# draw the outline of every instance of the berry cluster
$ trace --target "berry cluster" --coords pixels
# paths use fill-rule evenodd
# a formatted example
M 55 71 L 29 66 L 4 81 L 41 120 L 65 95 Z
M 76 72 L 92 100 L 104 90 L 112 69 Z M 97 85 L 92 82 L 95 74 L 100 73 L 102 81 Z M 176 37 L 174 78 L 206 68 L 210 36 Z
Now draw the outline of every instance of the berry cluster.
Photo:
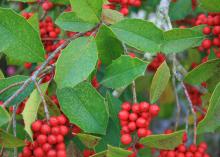
M 175 150 L 164 150 L 160 151 L 160 153 L 159 157 L 210 157 L 210 156 L 207 152 L 206 154 L 207 148 L 208 148 L 206 143 L 204 142 L 201 143 L 197 146 L 193 144 L 192 144 L 187 148 L 188 147 L 184 144 L 179 145 Z
M 120 12 L 125 16 L 129 14 L 129 7 L 131 6 L 136 7 L 140 7 L 142 3 L 142 1 L 140 0 L 107 0 L 111 3 L 106 5 L 105 4 L 104 8 L 111 9 L 115 10 L 117 5 L 117 3 L 120 7 Z
M 187 90 L 188 92 L 193 105 L 197 106 L 201 106 L 202 104 L 202 98 L 201 100 L 202 93 L 200 93 L 200 91 L 196 88 L 192 86 L 188 85 L 187 86 Z
M 148 66 L 148 68 L 147 66 L 148 71 L 153 72 L 155 72 L 158 68 L 165 60 L 166 58 L 164 54 L 160 53 L 159 52 L 156 56 Z
M 67 126 L 66 127 L 67 120 L 65 116 L 61 115 L 62 116 L 54 117 L 49 118 L 49 122 L 45 121 L 38 120 L 32 124 L 32 130 L 34 134 L 33 136 L 34 142 L 32 143 L 28 142 L 26 146 L 25 148 L 24 146 L 22 153 L 19 154 L 19 157 L 66 157 L 66 149 L 64 141 L 64 136 L 67 135 L 69 130 Z
M 203 34 L 208 36 L 207 37 L 207 38 L 203 40 L 200 47 L 197 49 L 201 52 L 205 52 L 208 56 L 210 53 L 210 49 L 213 48 L 214 52 L 216 56 L 216 57 L 220 58 L 220 15 L 219 13 L 213 14 L 215 13 L 209 13 L 207 17 L 205 14 L 201 14 L 196 18 L 195 25 L 205 25 L 205 27 L 203 29 Z M 207 61 L 207 58 L 209 57 L 205 57 L 204 61 Z
M 128 102 L 124 102 L 121 107 L 123 109 L 119 112 L 118 116 L 120 120 L 120 123 L 122 127 L 121 132 L 121 143 L 125 145 L 127 145 L 131 144 L 132 140 L 132 136 L 131 134 L 136 132 L 138 137 L 140 138 L 145 137 L 151 134 L 152 133 L 150 129 L 149 128 L 150 123 L 153 118 L 159 114 L 160 108 L 156 105 L 150 105 L 150 104 L 146 102 L 136 103 L 132 105 Z

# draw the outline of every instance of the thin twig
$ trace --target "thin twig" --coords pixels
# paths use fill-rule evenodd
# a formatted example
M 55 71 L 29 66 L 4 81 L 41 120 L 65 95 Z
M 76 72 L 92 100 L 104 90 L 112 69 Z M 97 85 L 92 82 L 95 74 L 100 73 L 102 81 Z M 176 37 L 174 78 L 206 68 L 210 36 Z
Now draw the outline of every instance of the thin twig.
M 5 107 L 6 107 L 20 94 L 27 88 L 30 83 L 36 80 L 39 75 L 49 63 L 60 51 L 68 45 L 71 41 L 76 39 L 82 36 L 84 36 L 87 32 L 96 31 L 97 31 L 101 24 L 96 25 L 94 28 L 93 28 L 90 30 L 86 32 L 81 32 L 76 34 L 70 38 L 56 49 L 57 50 L 53 51 L 43 64 L 39 67 L 39 69 L 35 71 L 33 75 L 25 81 L 23 85 L 10 97 L 6 100 L 2 106 Z
M 194 134 L 193 143 L 196 144 L 197 134 L 197 116 L 195 111 L 193 107 L 193 105 L 188 92 L 186 87 L 184 83 L 182 81 L 181 84 L 182 88 L 183 86 L 184 92 L 189 103 L 189 106 L 191 111 L 193 115 L 194 121 Z
M 132 81 L 132 89 L 133 99 L 133 103 L 137 103 L 137 99 L 136 88 L 135 81 Z
M 16 123 L 16 114 L 18 106 L 19 105 L 15 105 L 14 107 L 13 105 L 13 110 L 12 119 L 13 123 L 12 121 L 13 129 L 13 133 L 14 137 L 17 137 L 17 131 L 16 126 L 17 128 Z M 17 157 L 18 155 L 18 151 L 16 146 L 14 149 L 14 157 Z
M 44 97 L 44 95 L 37 81 L 35 80 L 34 82 L 36 87 L 38 91 L 44 106 L 44 109 L 47 121 L 49 121 L 50 117 L 49 110 L 48 111 L 48 106 Z
M 24 82 L 24 81 L 20 82 L 17 82 L 10 85 L 0 91 L 0 95 L 7 91 L 8 90 L 16 86 L 22 85 Z

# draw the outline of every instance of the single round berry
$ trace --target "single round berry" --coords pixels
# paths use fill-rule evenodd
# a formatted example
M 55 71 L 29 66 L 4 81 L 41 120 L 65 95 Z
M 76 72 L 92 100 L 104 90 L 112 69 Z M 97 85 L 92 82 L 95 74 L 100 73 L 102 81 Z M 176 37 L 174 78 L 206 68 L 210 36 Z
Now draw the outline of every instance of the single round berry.
M 121 136 L 121 143 L 125 145 L 129 145 L 132 141 L 132 138 L 130 134 L 125 134 Z

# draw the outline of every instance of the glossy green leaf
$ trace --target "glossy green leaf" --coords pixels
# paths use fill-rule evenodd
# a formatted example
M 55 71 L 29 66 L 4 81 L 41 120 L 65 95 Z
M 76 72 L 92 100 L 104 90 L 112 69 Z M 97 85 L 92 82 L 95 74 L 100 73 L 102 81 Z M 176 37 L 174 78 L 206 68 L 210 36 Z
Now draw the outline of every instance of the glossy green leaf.
M 121 56 L 124 52 L 124 49 L 121 42 L 119 41 L 113 33 L 110 28 L 104 25 L 99 29 L 99 31 L 96 37 L 96 42 L 98 50 L 99 55 L 99 59 L 100 57 L 102 63 L 107 65 L 111 63 L 112 61 L 112 60 L 116 59 Z
M 25 80 L 29 78 L 26 76 L 19 75 L 15 76 L 3 79 L 0 79 L 0 90 L 4 89 L 12 84 L 19 82 L 25 81 Z M 34 83 L 31 83 L 25 90 L 10 103 L 10 105 L 13 105 L 21 103 L 23 101 L 30 95 L 34 88 Z M 1 101 L 5 101 L 19 89 L 21 85 L 17 86 L 11 88 L 5 92 L 1 94 L 0 95 L 0 99 Z
M 4 52 L 6 55 L 17 60 L 24 62 L 39 62 L 44 61 L 44 48 L 39 35 L 31 25 L 22 17 L 10 9 L 6 9 L 0 8 L 0 51 Z
M 220 12 L 220 0 L 199 0 L 200 7 L 204 9 L 209 12 Z
M 131 46 L 143 51 L 157 52 L 160 51 L 160 44 L 162 43 L 163 39 L 163 31 L 158 28 L 152 23 L 144 20 L 136 19 L 125 19 L 121 21 L 112 25 L 111 27 L 113 31 L 117 36 L 120 40 Z
M 167 150 L 172 150 L 178 146 L 178 145 L 182 143 L 182 139 L 184 131 L 182 130 L 180 131 L 179 131 L 169 134 L 152 135 L 149 136 L 141 139 L 140 142 L 140 143 L 152 148 L 162 149 Z
M 40 105 L 42 101 L 42 100 L 37 89 L 35 89 L 31 94 L 25 105 L 25 107 L 22 113 L 23 118 L 25 126 L 25 129 L 29 136 L 32 138 L 33 134 L 31 128 L 32 123 L 35 121 L 36 121 L 37 117 L 38 110 Z M 40 86 L 42 92 L 44 95 L 47 89 L 48 85 L 48 84 L 44 84 Z
M 4 146 L 4 148 L 9 148 L 20 147 L 25 146 L 25 141 L 22 140 L 14 137 L 14 136 L 8 133 L 1 129 L 0 130 L 0 146 Z
M 220 72 L 220 59 L 213 59 L 215 60 L 210 60 L 206 62 L 199 65 L 187 74 L 184 79 L 185 82 L 191 84 L 199 84 L 210 79 L 211 78 L 216 76 L 216 74 Z
M 164 61 L 157 70 L 154 76 L 151 84 L 150 93 L 150 100 L 152 104 L 156 102 L 160 97 L 166 88 L 170 78 L 170 71 L 168 66 L 166 62 L 167 61 Z
M 192 2 L 189 0 L 185 1 L 187 0 L 179 0 L 174 3 L 170 3 L 169 14 L 169 15 L 172 21 L 173 20 L 180 20 L 185 18 L 186 16 L 191 14 L 192 12 Z
M 9 122 L 10 118 L 10 116 L 8 112 L 2 107 L 0 105 L 0 127 L 8 122 Z
M 134 80 L 138 77 L 144 75 L 147 65 L 147 63 L 137 58 L 132 58 L 129 56 L 122 56 L 112 62 L 107 68 L 105 72 L 103 80 L 100 82 L 105 86 L 111 88 L 118 88 L 127 86 Z
M 138 152 L 138 156 L 141 157 L 152 157 L 152 150 L 148 148 L 141 148 L 143 149 L 139 149 Z
M 107 156 L 108 157 L 117 157 L 115 156 L 120 157 L 126 157 L 130 155 L 131 153 L 132 155 L 132 152 L 118 147 L 115 147 L 108 145 Z
M 124 16 L 119 12 L 115 10 L 109 9 L 105 9 L 103 10 L 102 19 L 103 21 L 108 24 L 113 24 L 120 21 L 124 19 Z
M 80 133 L 76 135 L 79 139 L 86 147 L 90 149 L 94 149 L 97 144 L 98 144 L 101 139 L 100 137 L 87 134 Z
M 95 23 L 91 23 L 83 20 L 78 17 L 77 17 L 76 13 L 72 12 L 63 12 L 56 20 L 55 22 L 58 26 L 67 31 L 78 32 L 83 32 L 87 31 L 91 29 L 96 25 Z
M 180 29 L 178 28 L 174 29 L 164 32 L 160 29 L 156 27 L 153 23 L 146 21 L 138 19 L 125 19 L 121 21 L 112 25 L 111 27 L 113 31 L 120 40 L 128 45 L 145 52 L 147 51 L 152 52 L 158 52 L 160 51 L 166 53 L 177 53 L 189 48 L 198 46 L 200 44 L 204 37 L 204 35 L 200 32 L 196 30 L 192 29 Z
M 165 32 L 164 33 L 164 42 L 162 46 L 161 47 L 161 52 L 168 53 L 175 53 L 180 52 L 189 48 L 199 46 L 202 40 L 204 39 L 204 34 L 203 36 L 202 32 L 199 32 L 192 29 L 181 29 L 177 28 L 179 29 L 173 29 L 169 31 Z
M 78 126 L 87 133 L 90 133 L 105 134 L 108 122 L 108 117 L 109 119 L 107 107 L 104 99 L 92 86 L 92 85 L 86 82 L 83 82 L 78 85 L 74 88 L 68 88 L 58 89 L 57 91 L 57 95 L 60 103 L 61 109 L 68 118 L 70 122 L 75 124 Z
M 57 84 L 58 88 L 71 87 L 73 87 L 79 83 L 87 79 L 87 78 L 92 72 L 95 68 L 98 57 L 97 48 L 96 49 L 96 44 L 93 38 L 89 38 L 83 37 L 77 39 L 73 41 L 63 50 L 61 55 L 58 60 L 56 65 L 56 69 L 55 80 Z
M 77 16 L 85 21 L 86 21 L 94 23 L 98 23 L 100 21 L 101 17 L 102 10 L 103 0 L 70 0 L 71 5 L 73 9 Z
M 218 128 L 220 127 L 220 112 L 219 114 L 220 106 L 220 94 L 219 96 L 220 90 L 220 83 L 218 83 L 210 99 L 209 103 L 209 107 L 205 117 L 198 125 L 198 133 L 200 134 L 202 133 L 213 132 Z

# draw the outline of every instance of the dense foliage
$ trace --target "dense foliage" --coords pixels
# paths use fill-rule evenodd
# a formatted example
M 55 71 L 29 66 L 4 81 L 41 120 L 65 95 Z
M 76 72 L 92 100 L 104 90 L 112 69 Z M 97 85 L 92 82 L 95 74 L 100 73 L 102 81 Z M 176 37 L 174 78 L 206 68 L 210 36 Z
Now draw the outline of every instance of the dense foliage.
M 220 139 L 219 133 L 220 123 L 220 0 L 7 0 L 1 0 L 0 9 L 0 147 L 0 157 L 160 157 L 220 157 L 219 147 Z

